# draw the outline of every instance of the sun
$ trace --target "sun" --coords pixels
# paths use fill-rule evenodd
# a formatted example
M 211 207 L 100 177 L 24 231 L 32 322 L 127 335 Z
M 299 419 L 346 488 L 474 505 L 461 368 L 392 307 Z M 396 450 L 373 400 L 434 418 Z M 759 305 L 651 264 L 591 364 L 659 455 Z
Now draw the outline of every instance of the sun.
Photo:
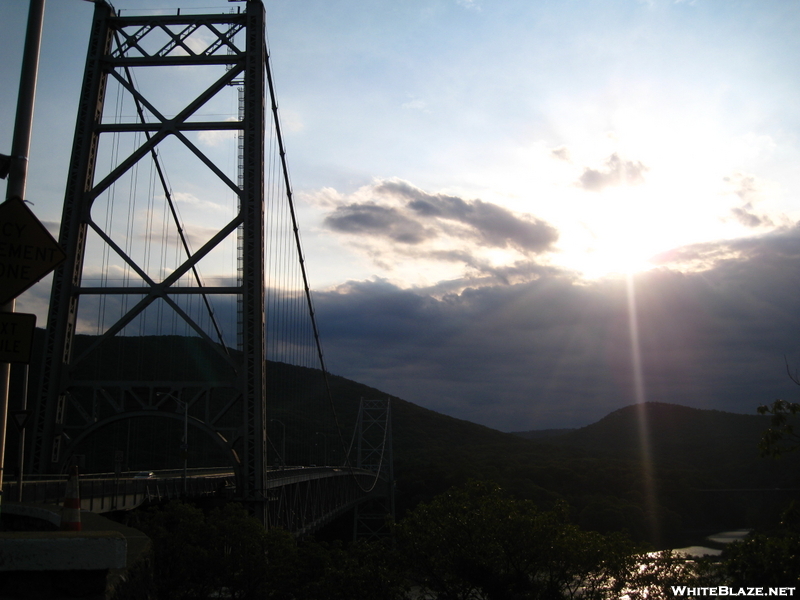
M 682 115 L 673 119 L 665 117 L 661 107 L 626 105 L 610 116 L 611 128 L 603 134 L 599 125 L 585 121 L 564 132 L 557 142 L 532 141 L 517 147 L 500 166 L 494 161 L 470 175 L 480 193 L 471 194 L 546 221 L 558 230 L 559 239 L 545 260 L 589 279 L 642 272 L 662 265 L 655 258 L 681 246 L 751 235 L 730 212 L 743 201 L 726 181 L 744 164 L 739 147 L 717 125 Z M 566 150 L 555 155 L 553 148 Z
M 609 115 L 610 128 L 604 136 L 593 121 L 579 123 L 563 141 L 570 150 L 569 160 L 555 160 L 550 152 L 548 164 L 542 151 L 528 159 L 551 167 L 536 174 L 541 181 L 539 197 L 548 199 L 536 209 L 559 230 L 560 237 L 554 261 L 591 279 L 614 274 L 624 275 L 654 268 L 660 264 L 652 258 L 685 245 L 753 235 L 731 212 L 744 201 L 728 182 L 736 172 L 746 170 L 753 144 L 729 133 L 706 110 L 694 115 L 679 112 L 646 96 L 630 99 Z M 626 178 L 621 166 L 637 166 L 636 177 Z M 597 175 L 596 180 L 587 179 L 588 173 Z
M 658 256 L 683 245 L 727 237 L 731 234 L 730 225 L 719 217 L 724 213 L 723 201 L 715 191 L 706 188 L 698 181 L 666 185 L 656 180 L 638 186 L 624 187 L 605 190 L 587 199 L 585 194 L 573 204 L 577 209 L 571 219 L 565 219 L 559 223 L 560 236 L 559 251 L 553 258 L 559 265 L 580 272 L 584 278 L 595 279 L 606 276 L 627 275 L 652 269 L 661 266 Z

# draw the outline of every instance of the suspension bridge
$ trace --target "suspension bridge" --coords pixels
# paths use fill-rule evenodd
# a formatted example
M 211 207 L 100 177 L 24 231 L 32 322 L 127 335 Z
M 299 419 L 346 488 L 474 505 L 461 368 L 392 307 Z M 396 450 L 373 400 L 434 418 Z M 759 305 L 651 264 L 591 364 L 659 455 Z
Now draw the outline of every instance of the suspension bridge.
M 308 533 L 345 511 L 355 507 L 357 535 L 373 535 L 392 511 L 391 408 L 387 400 L 334 399 L 327 375 L 305 263 L 284 147 L 265 32 L 265 11 L 260 0 L 247 0 L 220 14 L 119 14 L 105 1 L 95 3 L 58 240 L 67 257 L 54 274 L 26 472 L 47 483 L 73 465 L 107 483 L 84 485 L 84 503 L 99 511 L 163 494 L 222 493 L 243 504 L 267 526 L 280 526 L 299 534 Z M 131 472 L 171 470 L 172 475 L 130 479 Z M 47 485 L 30 482 L 30 495 Z

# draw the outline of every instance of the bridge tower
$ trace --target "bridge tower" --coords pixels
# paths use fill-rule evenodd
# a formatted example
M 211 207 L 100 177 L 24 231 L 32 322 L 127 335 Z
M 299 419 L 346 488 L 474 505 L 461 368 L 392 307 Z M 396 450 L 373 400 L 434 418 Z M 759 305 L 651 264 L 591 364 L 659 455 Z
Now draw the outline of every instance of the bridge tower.
M 80 443 L 102 428 L 125 419 L 159 416 L 187 423 L 209 435 L 230 460 L 237 475 L 237 494 L 266 524 L 265 289 L 265 174 L 265 86 L 268 76 L 264 9 L 260 0 L 250 0 L 230 14 L 122 16 L 102 0 L 95 5 L 58 241 L 69 257 L 55 272 L 46 333 L 43 372 L 30 466 L 34 472 L 47 473 L 62 471 Z M 194 199 L 211 186 L 216 191 L 205 212 L 214 212 L 214 225 L 189 230 L 177 206 L 182 198 Z M 173 151 L 193 162 L 190 191 L 183 196 L 173 192 L 163 158 Z M 129 205 L 126 227 L 113 218 L 114 203 L 138 193 L 134 175 L 149 169 L 153 190 L 148 205 Z M 209 285 L 199 273 L 226 252 L 238 265 L 238 274 Z M 240 93 L 240 117 L 221 116 L 216 99 L 227 90 Z M 221 138 L 239 140 L 238 156 L 226 168 L 211 142 Z M 219 306 L 234 307 L 224 314 L 239 314 L 240 346 L 225 335 Z M 167 322 L 188 332 L 188 336 L 155 338 Z M 184 359 L 185 365 L 168 373 L 163 367 L 164 357 Z M 125 336 L 139 336 L 138 358 L 130 355 Z M 228 215 L 220 208 L 224 194 L 233 198 Z M 153 219 L 160 211 L 164 216 L 159 239 Z M 181 78 L 190 70 L 195 75 L 186 86 Z M 143 233 L 133 232 L 133 218 L 142 225 Z M 87 314 L 94 309 L 102 311 L 102 320 Z
M 375 473 L 375 483 L 382 483 L 372 489 L 366 501 L 356 505 L 354 519 L 354 539 L 378 540 L 390 534 L 386 517 L 395 517 L 394 495 L 394 479 L 392 446 L 391 400 L 388 398 L 380 400 L 366 400 L 362 398 L 360 403 L 355 434 L 357 442 L 355 467 Z

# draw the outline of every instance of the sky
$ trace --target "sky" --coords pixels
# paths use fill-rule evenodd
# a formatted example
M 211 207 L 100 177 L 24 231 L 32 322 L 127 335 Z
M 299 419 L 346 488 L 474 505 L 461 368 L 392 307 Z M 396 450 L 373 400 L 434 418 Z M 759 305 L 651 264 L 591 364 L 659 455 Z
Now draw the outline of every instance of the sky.
M 780 398 L 796 401 L 798 390 L 786 374 L 786 363 L 800 366 L 800 168 L 800 82 L 795 61 L 800 52 L 800 3 L 792 0 L 412 0 L 406 1 L 266 0 L 268 40 L 291 176 L 323 344 L 330 371 L 440 412 L 506 431 L 584 426 L 623 406 L 645 400 L 753 414 L 757 406 Z M 40 219 L 54 228 L 59 219 L 93 5 L 81 0 L 51 0 L 47 3 L 27 195 Z M 0 35 L 4 56 L 0 69 L 0 152 L 9 154 L 27 2 L 0 0 Z M 180 7 L 183 11 L 226 12 L 233 4 L 211 0 L 116 0 L 124 15 Z M 18 311 L 43 315 L 50 284 L 46 279 L 18 299 Z M 194 207 L 199 212 L 216 210 L 195 190 Z

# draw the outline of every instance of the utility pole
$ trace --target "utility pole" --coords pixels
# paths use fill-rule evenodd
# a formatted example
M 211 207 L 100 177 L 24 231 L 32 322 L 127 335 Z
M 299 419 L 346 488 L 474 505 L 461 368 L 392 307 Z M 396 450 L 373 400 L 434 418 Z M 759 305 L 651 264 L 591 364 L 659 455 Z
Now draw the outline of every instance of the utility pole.
M 26 187 L 28 162 L 40 50 L 45 0 L 31 0 L 29 10 L 18 97 L 15 125 L 10 157 L 2 157 L 8 166 L 8 176 L 6 199 L 17 198 L 24 199 Z M 10 363 L 2 363 L 0 367 L 0 501 L 2 498 L 2 492 L 10 380 Z M 13 299 L 0 307 L 0 312 L 13 313 L 15 309 L 15 300 Z

